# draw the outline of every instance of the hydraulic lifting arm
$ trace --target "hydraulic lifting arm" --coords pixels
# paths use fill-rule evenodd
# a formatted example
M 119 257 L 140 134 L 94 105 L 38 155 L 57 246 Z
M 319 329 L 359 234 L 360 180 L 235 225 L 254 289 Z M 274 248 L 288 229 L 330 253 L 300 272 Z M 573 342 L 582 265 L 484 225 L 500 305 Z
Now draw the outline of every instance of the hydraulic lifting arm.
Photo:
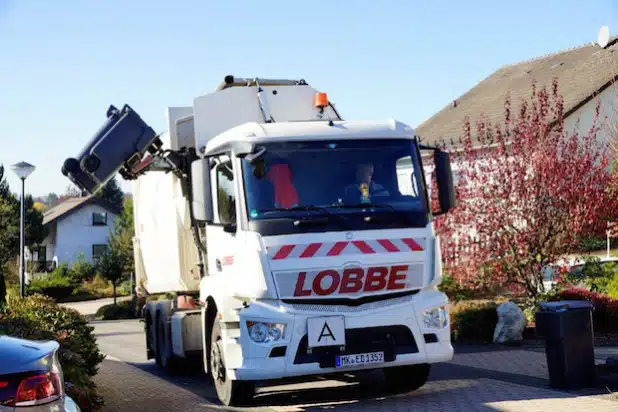
M 181 179 L 185 171 L 190 170 L 190 161 L 194 159 L 195 154 L 188 151 L 177 151 L 163 150 L 161 141 L 150 126 L 146 124 L 130 106 L 126 105 L 120 110 L 111 105 L 107 112 L 107 120 L 84 147 L 77 157 L 66 159 L 62 167 L 62 173 L 78 187 L 91 194 L 95 193 L 107 183 L 118 173 L 126 180 L 132 180 L 148 171 L 156 170 L 176 173 Z

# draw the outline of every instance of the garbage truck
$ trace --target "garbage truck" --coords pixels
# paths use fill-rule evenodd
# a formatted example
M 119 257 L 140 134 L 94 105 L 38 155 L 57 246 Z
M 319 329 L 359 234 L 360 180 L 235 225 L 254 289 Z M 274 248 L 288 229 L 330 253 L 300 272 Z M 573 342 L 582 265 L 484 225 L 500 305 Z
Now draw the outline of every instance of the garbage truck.
M 442 280 L 440 242 L 433 225 L 434 218 L 456 207 L 449 152 L 421 144 L 412 127 L 395 120 L 344 120 L 326 93 L 301 80 L 226 77 L 214 91 L 196 97 L 191 105 L 166 108 L 167 131 L 156 133 L 130 105 L 108 107 L 104 123 L 76 155 L 63 161 L 62 173 L 86 193 L 96 193 L 117 174 L 132 183 L 135 233 L 134 250 L 137 292 L 142 295 L 167 295 L 170 299 L 149 300 L 142 310 L 147 356 L 170 373 L 179 373 L 188 362 L 200 362 L 223 405 L 250 405 L 258 385 L 287 378 L 381 369 L 391 389 L 412 391 L 426 384 L 432 364 L 452 360 L 447 296 L 436 288 Z

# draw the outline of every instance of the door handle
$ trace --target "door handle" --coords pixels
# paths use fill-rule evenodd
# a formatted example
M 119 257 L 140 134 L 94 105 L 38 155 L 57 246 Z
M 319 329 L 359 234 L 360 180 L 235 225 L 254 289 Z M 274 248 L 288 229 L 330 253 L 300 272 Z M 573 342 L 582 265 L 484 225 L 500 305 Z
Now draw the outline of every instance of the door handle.
M 217 270 L 220 271 L 222 271 L 222 265 L 220 259 L 216 258 L 216 262 L 215 260 Z

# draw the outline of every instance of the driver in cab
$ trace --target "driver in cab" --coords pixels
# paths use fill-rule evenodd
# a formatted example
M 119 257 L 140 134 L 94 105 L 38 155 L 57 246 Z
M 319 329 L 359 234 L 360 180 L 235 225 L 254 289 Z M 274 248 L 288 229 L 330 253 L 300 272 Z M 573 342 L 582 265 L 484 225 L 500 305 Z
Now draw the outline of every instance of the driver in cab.
M 389 192 L 381 185 L 373 181 L 374 167 L 372 163 L 362 163 L 357 166 L 356 177 L 356 183 L 346 186 L 344 196 L 345 203 L 374 203 L 377 199 L 375 198 L 389 196 Z

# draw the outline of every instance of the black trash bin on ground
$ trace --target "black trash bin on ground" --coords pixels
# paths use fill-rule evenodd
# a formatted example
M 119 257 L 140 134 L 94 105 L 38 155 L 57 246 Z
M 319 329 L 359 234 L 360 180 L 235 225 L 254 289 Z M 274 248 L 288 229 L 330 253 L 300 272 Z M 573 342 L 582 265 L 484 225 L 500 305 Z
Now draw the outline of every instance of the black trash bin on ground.
M 594 353 L 594 339 L 592 319 L 593 304 L 587 301 L 558 301 L 539 303 L 540 309 L 535 315 L 537 337 L 545 338 L 546 344 L 546 353 L 550 384 L 551 387 L 562 389 L 575 389 L 596 386 L 596 371 Z

